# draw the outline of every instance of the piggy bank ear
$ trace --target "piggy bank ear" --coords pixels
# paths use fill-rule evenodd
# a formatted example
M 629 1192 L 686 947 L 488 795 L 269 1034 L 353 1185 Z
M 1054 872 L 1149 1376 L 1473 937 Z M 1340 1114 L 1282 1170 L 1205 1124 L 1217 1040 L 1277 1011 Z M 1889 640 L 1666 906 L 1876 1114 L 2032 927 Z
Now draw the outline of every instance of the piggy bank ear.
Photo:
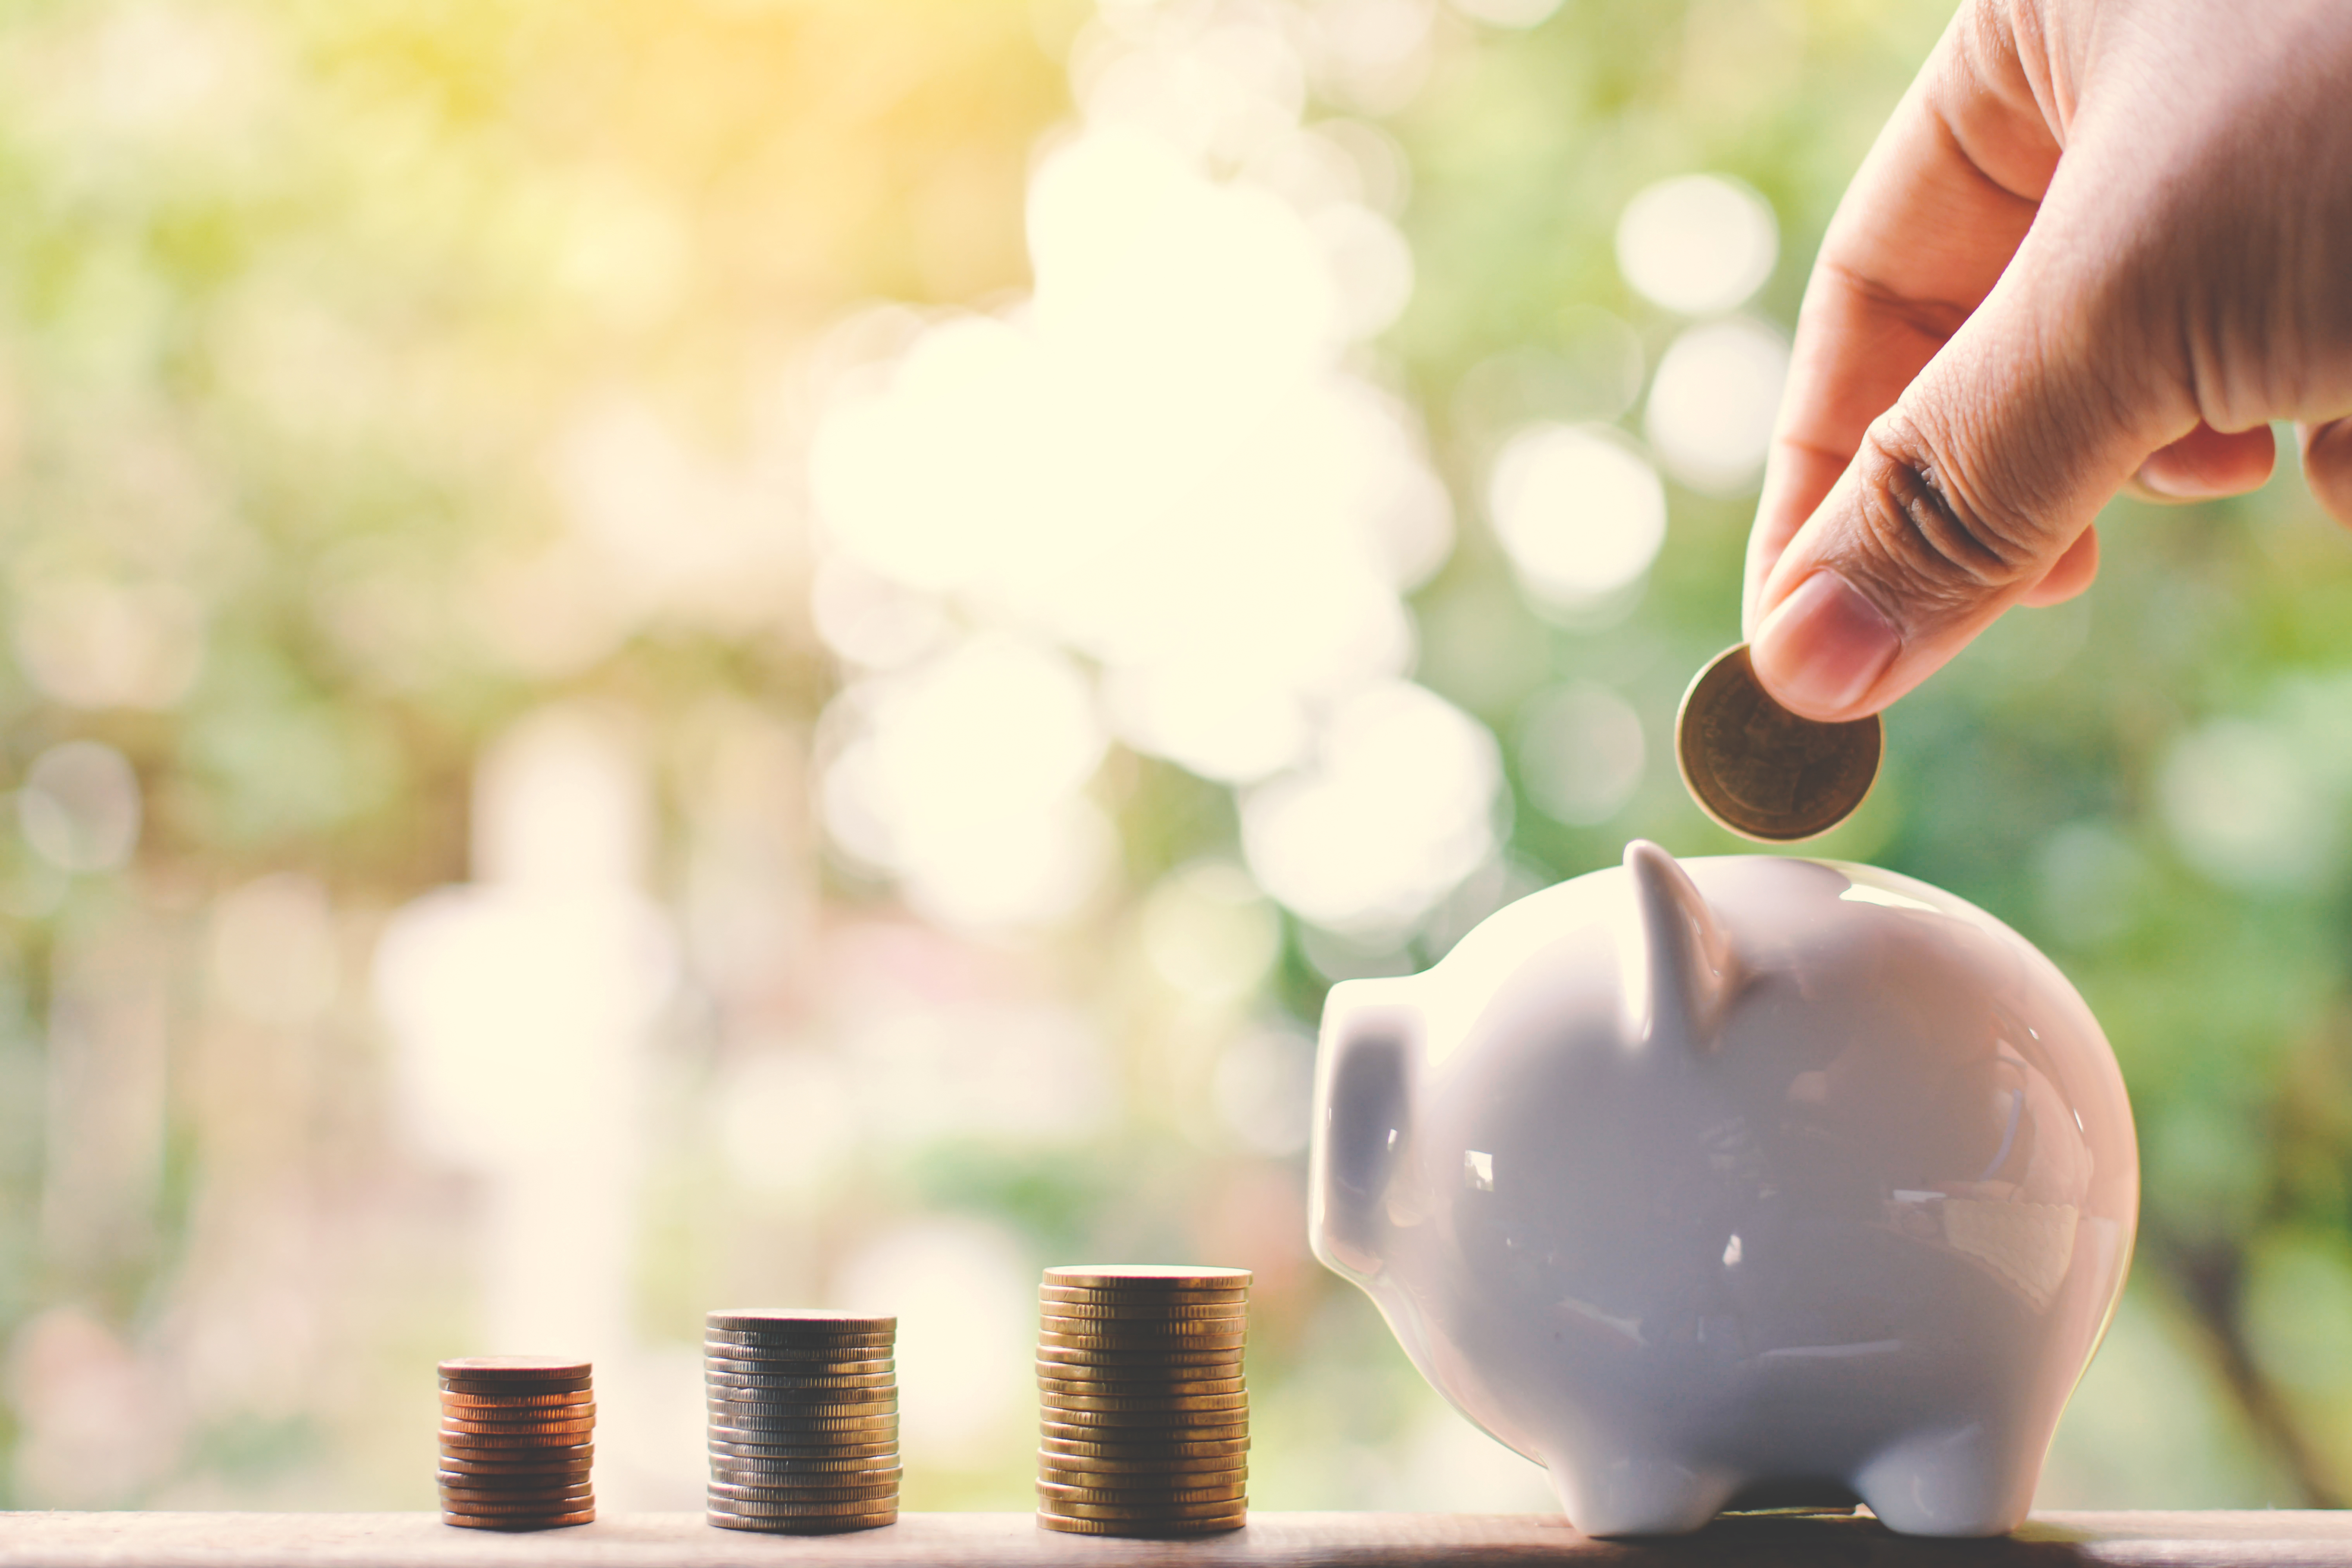
M 1388 1189 L 1406 1149 L 1415 1065 L 1421 1053 L 1423 1022 L 1419 1008 L 1389 992 L 1394 982 L 1356 981 L 1335 986 L 1327 1000 L 1318 1054 L 1310 1173 L 1310 1243 L 1324 1264 L 1360 1280 L 1381 1270 Z
M 1678 1041 L 1700 1048 L 1710 1047 L 1738 979 L 1736 956 L 1722 923 L 1682 868 L 1658 845 L 1639 839 L 1627 844 L 1623 863 L 1633 890 L 1634 926 L 1620 935 L 1620 949 L 1627 960 L 1625 995 L 1629 1037 L 1643 1045 Z

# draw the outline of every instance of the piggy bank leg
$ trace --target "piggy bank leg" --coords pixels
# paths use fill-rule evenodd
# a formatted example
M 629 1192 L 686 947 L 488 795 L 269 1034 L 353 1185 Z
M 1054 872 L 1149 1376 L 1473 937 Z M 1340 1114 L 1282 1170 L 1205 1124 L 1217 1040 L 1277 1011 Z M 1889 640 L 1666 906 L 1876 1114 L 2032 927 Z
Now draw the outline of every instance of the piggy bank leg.
M 1699 1470 L 1670 1458 L 1619 1447 L 1603 1456 L 1549 1461 L 1547 1468 L 1570 1523 L 1586 1535 L 1599 1537 L 1684 1534 L 1704 1527 L 1737 1491 L 1741 1479 L 1713 1470 Z
M 1973 1423 L 1966 1427 L 1911 1435 L 1883 1450 L 1852 1479 L 1853 1489 L 1889 1529 L 1912 1536 L 1986 1537 L 2011 1531 L 2025 1521 L 2038 1476 L 2042 1445 L 2023 1439 L 2020 1435 Z

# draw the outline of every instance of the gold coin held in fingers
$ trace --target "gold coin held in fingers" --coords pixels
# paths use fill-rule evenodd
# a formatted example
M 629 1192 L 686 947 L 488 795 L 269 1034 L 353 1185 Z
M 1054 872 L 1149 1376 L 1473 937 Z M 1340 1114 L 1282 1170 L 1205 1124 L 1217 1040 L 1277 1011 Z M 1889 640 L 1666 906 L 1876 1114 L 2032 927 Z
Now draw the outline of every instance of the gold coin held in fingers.
M 1814 837 L 1840 825 L 1863 803 L 1877 775 L 1885 744 L 1880 716 L 1832 724 L 1811 720 L 1784 709 L 1765 691 L 1755 676 L 1747 644 L 1723 653 L 1698 673 L 1685 696 L 1676 721 L 1676 756 L 1686 789 L 1709 817 L 1736 834 L 1761 842 L 1786 843 Z

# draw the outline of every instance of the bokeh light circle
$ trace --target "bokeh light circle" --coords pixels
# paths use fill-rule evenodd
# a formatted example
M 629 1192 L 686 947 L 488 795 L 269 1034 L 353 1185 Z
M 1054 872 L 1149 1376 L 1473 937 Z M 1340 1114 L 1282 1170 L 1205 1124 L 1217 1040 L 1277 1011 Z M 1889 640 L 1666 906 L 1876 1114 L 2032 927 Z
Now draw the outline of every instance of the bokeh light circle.
M 1731 310 L 1745 302 L 1769 278 L 1777 261 L 1778 232 L 1772 207 L 1751 186 L 1720 174 L 1696 174 L 1660 181 L 1637 193 L 1622 213 L 1614 237 L 1619 268 L 1629 285 L 1652 302 L 1685 315 L 1705 315 Z
M 1694 325 L 1676 339 L 1660 361 L 1644 412 L 1644 434 L 1673 478 L 1694 489 L 1715 494 L 1737 494 L 1754 485 L 1767 455 L 1790 365 L 1788 345 L 1773 328 L 1743 317 Z
M 1307 921 L 1339 932 L 1394 932 L 1408 928 L 1486 860 L 1494 849 L 1501 765 L 1494 737 L 1476 720 L 1423 687 L 1397 680 L 1372 687 L 1342 704 L 1324 731 L 1315 764 L 1249 791 L 1241 803 L 1244 846 L 1251 873 L 1274 898 Z
M 1606 427 L 1543 424 L 1525 427 L 1507 443 L 1494 464 L 1488 486 L 1488 510 L 1496 532 L 1527 589 L 1541 599 L 1570 607 L 1591 604 L 1629 587 L 1649 569 L 1664 542 L 1666 521 L 1664 489 L 1654 469 L 1623 438 Z

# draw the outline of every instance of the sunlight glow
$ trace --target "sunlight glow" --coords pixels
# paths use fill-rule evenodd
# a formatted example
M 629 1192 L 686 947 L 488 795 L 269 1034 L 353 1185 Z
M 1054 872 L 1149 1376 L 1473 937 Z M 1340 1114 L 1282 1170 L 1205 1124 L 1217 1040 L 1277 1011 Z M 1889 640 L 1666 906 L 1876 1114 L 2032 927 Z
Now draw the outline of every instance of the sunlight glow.
M 815 577 L 820 635 L 853 663 L 904 679 L 852 685 L 829 712 L 825 818 L 837 844 L 898 879 L 921 907 L 973 923 L 1035 924 L 1072 914 L 1108 847 L 1101 815 L 1072 791 L 1003 773 L 1036 731 L 1043 710 L 990 708 L 1022 699 L 991 689 L 929 706 L 914 696 L 959 664 L 957 637 L 1068 650 L 1099 674 L 1100 720 L 1087 704 L 1080 664 L 1064 665 L 1053 733 L 1093 737 L 1075 752 L 1099 756 L 1102 724 L 1126 744 L 1215 781 L 1245 785 L 1300 765 L 1327 714 L 1412 666 L 1416 637 L 1402 596 L 1442 565 L 1452 546 L 1451 508 L 1404 404 L 1344 364 L 1350 346 L 1393 321 L 1412 291 L 1412 258 L 1388 216 L 1378 137 L 1302 131 L 1307 55 L 1326 45 L 1254 22 L 1190 29 L 1142 7 L 1108 14 L 1081 44 L 1074 71 L 1087 123 L 1040 157 L 1026 207 L 1035 293 L 998 313 L 910 320 L 905 347 L 832 385 L 810 454 L 811 495 L 827 551 Z M 1427 19 L 1332 5 L 1325 22 L 1419 37 Z

